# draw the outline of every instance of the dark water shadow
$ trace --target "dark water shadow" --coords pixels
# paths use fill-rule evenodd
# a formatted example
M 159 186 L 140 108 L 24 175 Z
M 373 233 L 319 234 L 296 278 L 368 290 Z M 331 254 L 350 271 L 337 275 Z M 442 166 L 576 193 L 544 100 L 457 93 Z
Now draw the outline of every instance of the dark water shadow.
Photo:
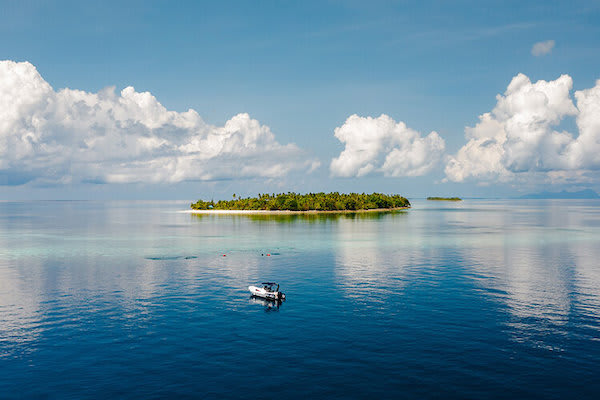
M 278 312 L 281 305 L 282 305 L 282 301 L 280 300 L 269 300 L 251 295 L 249 298 L 249 303 L 252 304 L 263 306 L 265 312 Z

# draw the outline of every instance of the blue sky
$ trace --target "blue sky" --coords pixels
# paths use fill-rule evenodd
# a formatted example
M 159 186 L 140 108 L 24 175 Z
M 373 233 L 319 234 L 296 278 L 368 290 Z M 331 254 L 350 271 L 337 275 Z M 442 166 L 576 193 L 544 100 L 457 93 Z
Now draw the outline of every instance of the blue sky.
M 49 99 L 63 106 L 51 109 L 18 107 L 18 120 L 42 118 L 46 121 L 34 134 L 34 147 L 19 151 L 22 137 L 33 128 L 28 125 L 0 133 L 11 137 L 0 151 L 0 198 L 166 198 L 229 197 L 231 193 L 254 194 L 265 191 L 312 191 L 321 190 L 398 192 L 415 198 L 435 194 L 483 197 L 512 196 L 541 189 L 600 189 L 600 165 L 590 150 L 600 137 L 594 121 L 577 126 L 577 117 L 594 113 L 578 107 L 575 92 L 593 89 L 600 76 L 600 2 L 323 2 L 40 2 L 3 2 L 0 17 L 0 60 L 30 63 L 53 91 L 35 95 L 35 102 L 47 104 Z M 160 126 L 129 115 L 122 117 L 139 125 L 111 121 L 99 116 L 78 127 L 62 123 L 60 118 L 85 118 L 73 112 L 75 97 L 58 94 L 63 87 L 92 94 L 113 86 L 117 97 L 129 85 L 138 93 L 149 92 L 167 111 L 195 110 L 204 123 L 162 121 Z M 497 111 L 493 120 L 504 126 L 505 143 L 496 135 L 499 165 L 473 166 L 490 140 L 474 143 L 462 160 L 457 153 L 468 143 L 464 127 L 475 127 L 481 114 Z M 243 119 L 233 123 L 243 139 L 219 143 L 229 150 L 207 155 L 201 148 L 172 155 L 213 134 L 237 135 L 225 125 L 240 112 L 270 131 L 266 133 Z M 122 147 L 122 154 L 107 144 L 97 145 L 89 128 L 99 126 L 97 136 L 120 129 L 113 137 L 154 138 L 154 143 L 141 162 L 139 146 Z M 515 110 L 515 104 L 530 104 L 532 90 L 551 98 L 568 97 L 577 108 L 565 104 L 531 116 L 533 106 Z M 564 73 L 571 78 L 568 91 L 557 93 L 537 81 L 555 82 Z M 19 64 L 0 72 L 8 83 L 26 68 Z M 506 88 L 519 73 L 530 79 L 509 95 Z M 544 132 L 527 132 L 511 123 L 525 120 L 527 126 L 545 125 Z M 532 55 L 534 44 L 547 41 L 546 54 Z M 9 105 L 14 94 L 0 84 L 0 94 Z M 135 160 L 139 163 L 106 174 L 116 163 L 122 166 Z M 152 167 L 166 171 L 161 162 L 171 165 L 170 173 L 152 174 Z M 437 162 L 417 157 L 419 150 L 431 155 Z M 86 150 L 73 150 L 85 135 Z M 345 142 L 333 134 L 337 127 L 345 133 Z M 501 94 L 509 105 L 501 108 L 497 95 Z M 571 142 L 556 133 L 565 130 L 571 135 Z M 334 158 L 340 158 L 339 169 L 330 167 Z M 446 171 L 452 157 L 455 161 L 451 174 Z M 548 149 L 558 136 L 560 147 Z M 589 138 L 577 142 L 580 130 Z M 177 156 L 176 168 L 169 163 Z M 384 113 L 390 120 L 377 119 Z M 283 149 L 292 142 L 295 149 Z M 348 120 L 355 113 L 360 119 Z

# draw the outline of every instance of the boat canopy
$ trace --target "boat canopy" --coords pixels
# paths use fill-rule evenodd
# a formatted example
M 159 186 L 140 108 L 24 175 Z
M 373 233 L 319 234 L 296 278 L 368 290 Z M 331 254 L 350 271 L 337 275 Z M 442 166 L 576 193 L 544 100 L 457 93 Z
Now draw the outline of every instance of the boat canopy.
M 264 288 L 269 290 L 270 291 L 278 291 L 279 289 L 279 285 L 275 282 L 264 282 L 260 284 L 265 286 L 264 287 Z

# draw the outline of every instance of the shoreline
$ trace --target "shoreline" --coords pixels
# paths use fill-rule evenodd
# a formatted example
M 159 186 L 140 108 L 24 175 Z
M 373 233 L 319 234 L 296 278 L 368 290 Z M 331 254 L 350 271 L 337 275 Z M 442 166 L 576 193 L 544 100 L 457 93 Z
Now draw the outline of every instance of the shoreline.
M 259 214 L 268 215 L 285 214 L 283 215 L 292 214 L 321 214 L 344 213 L 356 213 L 379 212 L 386 212 L 410 209 L 412 207 L 400 207 L 396 208 L 381 208 L 375 209 L 353 210 L 310 210 L 306 211 L 300 210 L 296 211 L 288 210 L 213 210 L 185 210 L 184 213 L 199 214 L 211 214 L 215 215 L 222 214 Z

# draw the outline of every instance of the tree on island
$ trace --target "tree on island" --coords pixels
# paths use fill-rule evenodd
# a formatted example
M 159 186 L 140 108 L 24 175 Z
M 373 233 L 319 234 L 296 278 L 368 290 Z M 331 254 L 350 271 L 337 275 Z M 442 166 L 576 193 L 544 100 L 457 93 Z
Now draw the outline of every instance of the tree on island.
M 341 194 L 339 192 L 298 194 L 293 192 L 275 194 L 260 194 L 256 197 L 243 198 L 239 196 L 233 196 L 233 200 L 207 201 L 200 200 L 191 204 L 191 208 L 197 210 L 213 209 L 218 210 L 250 210 L 305 211 L 339 211 L 401 208 L 410 207 L 410 202 L 405 198 L 399 195 L 388 195 L 380 193 L 362 194 L 355 193 Z

